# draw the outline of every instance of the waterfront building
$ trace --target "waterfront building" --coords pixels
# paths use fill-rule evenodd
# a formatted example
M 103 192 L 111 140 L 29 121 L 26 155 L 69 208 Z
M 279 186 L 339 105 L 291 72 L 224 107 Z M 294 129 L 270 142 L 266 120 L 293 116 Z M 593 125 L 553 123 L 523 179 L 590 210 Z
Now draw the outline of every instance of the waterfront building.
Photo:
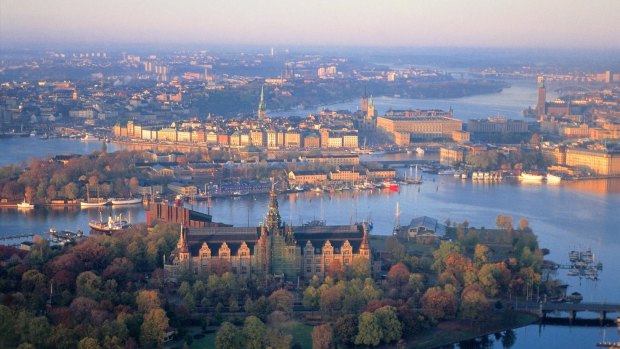
M 528 127 L 527 122 L 520 120 L 509 119 L 505 117 L 491 117 L 484 119 L 470 119 L 467 123 L 467 131 L 472 134 L 486 134 L 490 133 L 494 134 L 517 133 L 524 133 L 528 132 Z
M 604 176 L 615 176 L 620 175 L 620 150 L 600 150 L 577 148 L 566 148 L 565 165 L 573 167 L 585 167 L 591 170 L 594 174 Z
M 180 194 L 186 196 L 191 196 L 197 194 L 197 188 L 195 185 L 179 183 L 180 182 L 172 182 L 167 185 L 167 188 L 171 191 L 177 194 Z
M 322 172 L 314 171 L 290 171 L 288 174 L 288 180 L 291 185 L 314 185 L 323 183 L 327 182 L 327 174 Z
M 358 165 L 360 162 L 358 155 L 350 154 L 344 154 L 340 155 L 309 155 L 304 158 L 308 163 L 314 163 L 332 165 Z
M 360 259 L 371 266 L 372 260 L 371 248 L 366 224 L 357 224 L 337 226 L 330 226 L 319 224 L 296 226 L 286 225 L 281 219 L 275 191 L 272 186 L 269 208 L 264 222 L 257 227 L 237 227 L 208 224 L 203 227 L 189 227 L 182 225 L 177 249 L 170 255 L 165 257 L 164 271 L 167 279 L 175 281 L 180 272 L 187 271 L 196 274 L 210 274 L 215 268 L 228 270 L 237 275 L 258 275 L 268 283 L 272 281 L 279 282 L 297 282 L 301 280 L 309 280 L 315 275 L 323 279 L 331 269 L 343 269 L 352 264 L 356 259 Z
M 421 140 L 440 139 L 452 139 L 452 131 L 462 130 L 462 121 L 453 117 L 452 111 L 447 112 L 438 110 L 409 110 L 405 111 L 388 111 L 386 115 L 377 117 L 377 127 L 383 129 L 396 137 L 396 133 L 404 133 L 409 134 L 410 140 L 417 139 Z M 401 139 L 407 135 L 398 135 Z

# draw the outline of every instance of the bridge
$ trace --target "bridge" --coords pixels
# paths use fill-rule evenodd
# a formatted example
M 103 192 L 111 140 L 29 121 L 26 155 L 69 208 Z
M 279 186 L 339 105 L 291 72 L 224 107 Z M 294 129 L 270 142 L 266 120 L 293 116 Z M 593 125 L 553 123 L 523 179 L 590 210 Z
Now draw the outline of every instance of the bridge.
M 537 313 L 545 319 L 549 313 L 558 312 L 568 313 L 569 322 L 576 318 L 578 312 L 590 312 L 599 314 L 599 320 L 602 322 L 606 321 L 607 314 L 610 313 L 620 314 L 620 303 L 567 303 L 557 303 L 550 302 L 546 303 L 531 303 L 519 304 L 518 309 L 539 312 Z

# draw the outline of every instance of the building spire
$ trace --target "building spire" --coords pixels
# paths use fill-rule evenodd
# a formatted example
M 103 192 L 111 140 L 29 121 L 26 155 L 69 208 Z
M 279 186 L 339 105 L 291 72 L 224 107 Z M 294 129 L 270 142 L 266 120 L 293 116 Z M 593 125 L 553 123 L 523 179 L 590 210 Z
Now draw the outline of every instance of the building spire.
M 272 187 L 270 193 L 270 201 L 269 208 L 266 220 L 267 229 L 273 234 L 277 234 L 279 229 L 281 226 L 281 217 L 279 211 L 279 207 L 277 199 L 277 194 L 275 188 L 275 182 L 272 177 Z
M 261 90 L 260 101 L 258 107 L 258 119 L 263 119 L 266 115 L 266 105 L 264 99 L 264 85 L 261 86 Z

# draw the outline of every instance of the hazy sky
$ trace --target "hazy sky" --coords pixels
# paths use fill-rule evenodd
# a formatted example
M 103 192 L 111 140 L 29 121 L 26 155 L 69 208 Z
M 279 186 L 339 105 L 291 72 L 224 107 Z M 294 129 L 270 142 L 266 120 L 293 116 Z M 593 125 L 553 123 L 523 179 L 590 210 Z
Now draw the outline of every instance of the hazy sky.
M 133 43 L 202 43 L 225 44 L 375 46 L 466 46 L 489 47 L 575 47 L 620 48 L 620 0 L 330 0 L 82 0 L 0 0 L 0 42 L 13 45 L 18 42 Z

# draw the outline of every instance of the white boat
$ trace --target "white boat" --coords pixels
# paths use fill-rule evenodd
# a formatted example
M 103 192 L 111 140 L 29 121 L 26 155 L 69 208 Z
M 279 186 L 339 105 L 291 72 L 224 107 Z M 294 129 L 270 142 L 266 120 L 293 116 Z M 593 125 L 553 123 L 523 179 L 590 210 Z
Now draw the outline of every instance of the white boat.
M 455 173 L 455 170 L 451 169 L 447 169 L 449 170 L 443 170 L 438 172 L 438 175 L 452 175 L 452 177 Z
M 85 201 L 81 201 L 80 204 L 81 207 L 99 207 L 104 206 L 109 204 L 109 200 L 104 198 L 90 198 Z
M 419 147 L 416 148 L 416 153 L 420 155 L 424 155 L 425 151 L 423 148 Z
M 94 136 L 90 134 L 86 134 L 85 136 L 80 139 L 80 140 L 84 142 L 93 141 L 97 141 L 101 140 L 99 138 Z
M 25 201 L 25 198 L 24 201 L 20 203 L 17 204 L 17 208 L 20 209 L 33 209 L 35 207 L 34 204 L 29 203 Z
M 118 205 L 127 205 L 138 204 L 142 203 L 142 199 L 140 198 L 126 198 L 128 199 L 122 198 L 114 198 L 110 200 L 110 201 L 113 206 Z
M 558 184 L 561 182 L 562 178 L 560 176 L 549 173 L 546 176 L 546 180 L 548 184 Z
M 522 172 L 519 177 L 520 180 L 527 182 L 542 182 L 544 176 L 539 174 L 524 172 Z

